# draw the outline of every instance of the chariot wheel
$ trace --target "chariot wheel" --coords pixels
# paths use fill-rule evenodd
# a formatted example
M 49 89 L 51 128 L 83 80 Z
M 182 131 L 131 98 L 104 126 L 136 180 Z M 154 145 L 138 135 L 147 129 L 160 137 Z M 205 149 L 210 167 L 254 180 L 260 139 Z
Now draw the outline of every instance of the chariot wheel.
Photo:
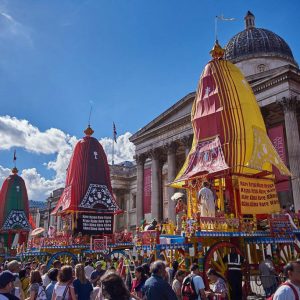
M 117 249 L 115 250 L 114 250 L 109 253 L 108 252 L 107 258 L 110 258 L 111 260 L 115 260 L 119 261 L 121 259 L 119 258 L 128 259 L 128 255 L 126 254 L 125 250 L 121 250 Z
M 239 255 L 244 256 L 241 250 L 234 244 L 229 242 L 223 241 L 214 244 L 210 247 L 206 254 L 204 258 L 204 272 L 205 272 L 204 276 L 207 282 L 206 272 L 211 268 L 213 268 L 219 273 L 223 276 L 225 276 L 227 268 L 225 263 L 223 262 L 223 258 L 230 253 L 230 248 L 234 248 Z
M 234 244 L 230 242 L 225 241 L 221 241 L 214 244 L 210 247 L 206 254 L 204 258 L 204 271 L 203 276 L 204 282 L 207 288 L 209 287 L 209 283 L 208 279 L 206 275 L 208 270 L 211 268 L 215 269 L 215 270 L 225 278 L 226 278 L 227 267 L 223 260 L 224 257 L 230 253 L 230 249 L 235 249 L 236 253 L 242 256 L 244 256 L 243 252 Z M 247 284 L 243 286 L 244 294 L 250 288 Z M 230 288 L 229 285 L 228 288 Z
M 179 268 L 185 268 L 185 259 L 186 259 L 185 255 L 185 251 L 182 249 L 176 249 L 174 252 L 174 248 L 173 250 L 161 250 L 158 256 L 158 258 L 162 258 L 165 262 L 166 260 L 167 265 L 171 265 L 174 260 L 176 260 L 179 264 Z M 173 253 L 170 252 L 173 251 Z
M 291 244 L 279 244 L 277 250 L 277 257 L 278 255 L 279 265 L 281 265 L 282 266 L 287 264 L 288 262 L 296 260 L 300 258 L 300 247 L 295 243 Z
M 61 251 L 63 252 L 58 252 L 52 255 L 47 263 L 46 267 L 48 271 L 50 269 L 52 265 L 55 260 L 59 260 L 61 263 L 66 264 L 71 264 L 72 260 L 76 265 L 78 263 L 78 259 L 76 255 L 73 253 L 65 251 Z

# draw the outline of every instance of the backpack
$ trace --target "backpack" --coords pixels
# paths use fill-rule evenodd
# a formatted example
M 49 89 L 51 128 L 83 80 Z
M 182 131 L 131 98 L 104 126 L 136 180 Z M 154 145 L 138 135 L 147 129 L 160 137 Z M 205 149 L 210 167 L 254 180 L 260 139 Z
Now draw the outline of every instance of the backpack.
M 294 286 L 288 282 L 285 282 L 280 285 L 281 286 L 285 285 L 290 287 L 292 290 L 294 294 L 295 298 L 295 300 L 300 300 L 297 292 Z M 273 300 L 274 296 L 274 295 L 276 292 L 274 294 L 267 298 L 266 300 Z
M 193 280 L 193 277 L 194 279 L 195 275 L 188 275 L 183 281 L 181 290 L 182 300 L 194 300 L 198 299 L 198 294 L 197 294 Z
M 37 297 L 36 295 L 35 300 L 47 300 L 46 293 L 44 287 L 40 285 L 38 290 Z

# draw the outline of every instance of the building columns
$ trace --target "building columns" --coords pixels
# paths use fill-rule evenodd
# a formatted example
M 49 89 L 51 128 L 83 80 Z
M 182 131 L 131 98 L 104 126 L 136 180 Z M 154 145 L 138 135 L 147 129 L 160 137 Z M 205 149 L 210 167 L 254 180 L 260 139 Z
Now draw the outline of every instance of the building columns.
M 168 145 L 167 146 L 167 154 L 168 174 L 168 183 L 170 183 L 175 179 L 176 175 L 176 153 L 177 145 L 176 143 L 172 143 Z M 169 220 L 172 220 L 175 224 L 175 201 L 171 200 L 171 198 L 175 192 L 175 189 L 171 187 L 168 187 L 168 216 Z
M 145 157 L 144 155 L 140 155 L 136 157 L 137 167 L 137 184 L 136 203 L 136 210 L 137 222 L 136 226 L 139 227 L 141 223 L 141 221 L 144 217 L 143 204 L 143 199 L 144 179 L 144 171 Z
M 298 125 L 296 113 L 296 108 L 298 104 L 297 98 L 293 96 L 294 97 L 286 98 L 285 97 L 278 103 L 282 106 L 284 113 L 285 127 L 287 140 L 289 163 L 290 170 L 292 174 L 292 181 L 291 179 L 293 193 L 293 197 L 295 209 L 297 213 L 300 209 L 300 143 Z
M 160 221 L 161 217 L 161 208 L 162 204 L 161 193 L 161 175 L 160 152 L 156 149 L 154 149 L 151 153 L 151 157 L 152 161 L 151 166 L 151 183 L 152 187 L 151 192 L 151 214 L 152 218 L 154 218 L 158 221 Z

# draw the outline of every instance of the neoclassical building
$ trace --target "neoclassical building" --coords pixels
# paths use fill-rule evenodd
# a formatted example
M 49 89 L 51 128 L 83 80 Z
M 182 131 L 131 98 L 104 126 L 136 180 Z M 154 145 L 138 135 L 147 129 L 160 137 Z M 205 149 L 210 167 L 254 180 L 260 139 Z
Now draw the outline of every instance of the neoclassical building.
M 298 104 L 300 100 L 300 71 L 297 63 L 290 48 L 283 38 L 268 30 L 255 27 L 255 16 L 249 11 L 245 17 L 245 29 L 231 38 L 226 47 L 225 57 L 241 69 L 253 90 L 263 115 L 270 139 L 280 155 L 291 171 L 292 178 L 281 176 L 275 169 L 276 179 L 276 186 L 281 204 L 290 206 L 294 203 L 296 211 L 300 209 L 300 153 Z M 160 220 L 168 218 L 174 220 L 174 202 L 170 199 L 175 190 L 166 185 L 173 180 L 180 169 L 190 148 L 192 139 L 191 112 L 192 105 L 196 94 L 191 92 L 133 135 L 130 139 L 136 146 L 136 207 L 137 225 L 143 219 L 149 220 L 153 218 Z

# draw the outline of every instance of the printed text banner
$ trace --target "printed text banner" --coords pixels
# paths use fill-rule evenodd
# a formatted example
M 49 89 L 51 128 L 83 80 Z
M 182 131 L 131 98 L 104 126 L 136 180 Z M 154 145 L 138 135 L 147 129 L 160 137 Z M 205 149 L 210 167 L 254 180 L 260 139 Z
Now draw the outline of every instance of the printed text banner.
M 238 178 L 239 192 L 240 195 L 241 211 L 242 214 L 262 214 L 278 212 L 280 209 L 280 207 L 274 182 L 272 180 L 258 179 L 248 178 L 242 177 Z

